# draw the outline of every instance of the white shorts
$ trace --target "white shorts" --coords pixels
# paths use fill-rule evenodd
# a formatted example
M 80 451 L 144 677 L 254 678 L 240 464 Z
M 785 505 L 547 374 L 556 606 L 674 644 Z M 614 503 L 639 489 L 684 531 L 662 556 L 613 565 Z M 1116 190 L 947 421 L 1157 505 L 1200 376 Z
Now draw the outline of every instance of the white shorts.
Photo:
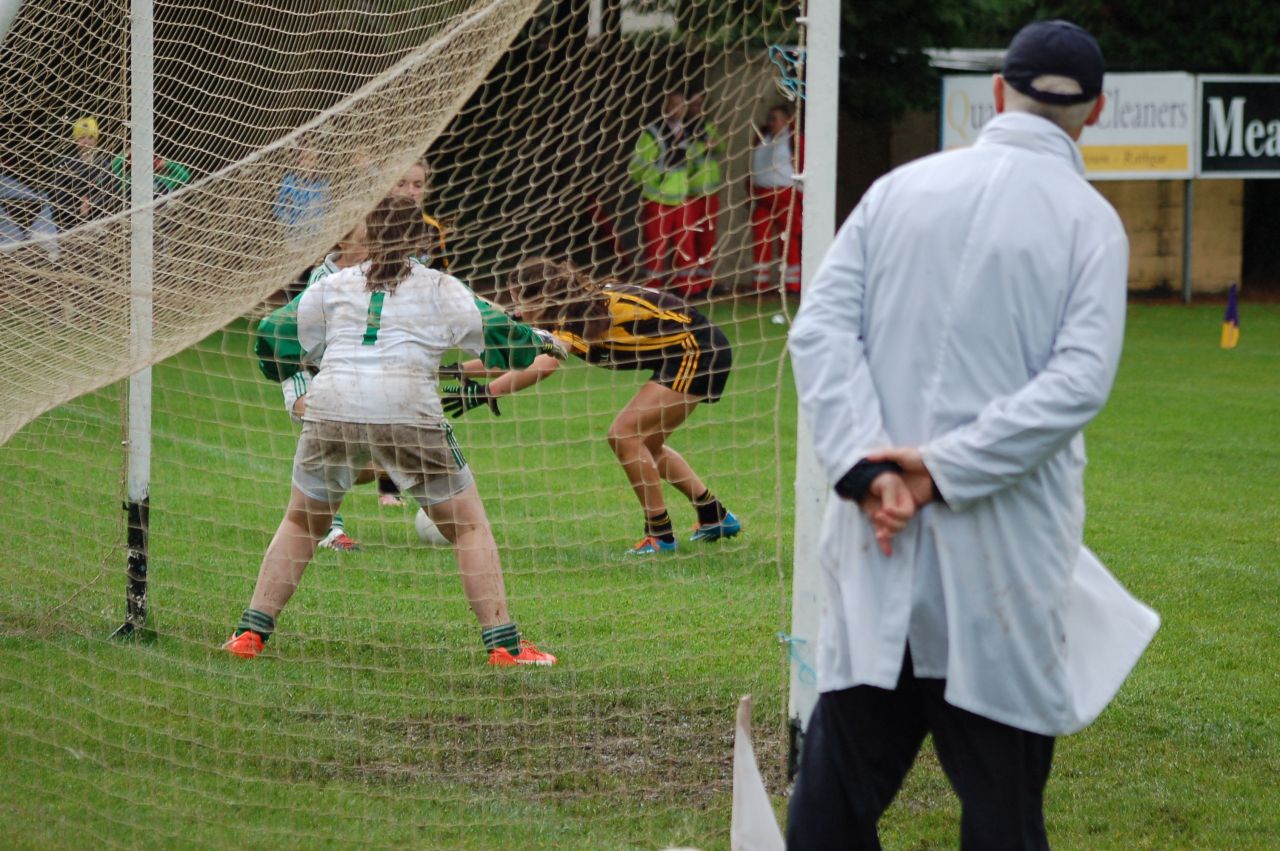
M 293 483 L 306 497 L 336 505 L 351 488 L 357 475 L 372 463 L 386 471 L 402 493 L 411 496 L 422 506 L 445 502 L 472 485 L 474 479 L 448 424 L 435 426 L 372 424 L 331 421 L 305 421 L 294 458 Z

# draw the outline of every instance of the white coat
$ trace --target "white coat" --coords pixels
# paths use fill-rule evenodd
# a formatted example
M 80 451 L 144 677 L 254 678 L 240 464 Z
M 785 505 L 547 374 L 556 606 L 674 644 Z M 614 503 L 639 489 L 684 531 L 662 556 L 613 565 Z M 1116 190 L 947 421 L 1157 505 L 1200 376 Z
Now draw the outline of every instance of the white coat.
M 806 293 L 790 337 L 795 376 L 819 460 L 832 482 L 877 448 L 917 445 L 947 504 L 929 504 L 894 541 L 894 555 L 883 556 L 857 504 L 831 499 L 819 551 L 827 601 L 818 646 L 819 689 L 826 692 L 861 685 L 894 688 L 909 639 L 916 676 L 946 679 L 947 702 L 1005 724 L 1051 736 L 1086 725 L 1104 707 L 1155 630 L 1154 614 L 1128 596 L 1082 548 L 1084 446 L 1081 429 L 1099 412 L 1110 392 L 1122 345 L 1129 246 L 1116 211 L 1084 180 L 1082 156 L 1069 136 L 1049 121 L 1029 114 L 1005 113 L 990 122 L 972 148 L 933 155 L 900 168 L 875 183 L 843 226 Z M 1088 661 L 1071 657 L 1068 634 L 1079 629 L 1114 630 L 1133 639 L 1113 651 L 1128 664 L 1107 666 L 1105 681 L 1081 682 Z

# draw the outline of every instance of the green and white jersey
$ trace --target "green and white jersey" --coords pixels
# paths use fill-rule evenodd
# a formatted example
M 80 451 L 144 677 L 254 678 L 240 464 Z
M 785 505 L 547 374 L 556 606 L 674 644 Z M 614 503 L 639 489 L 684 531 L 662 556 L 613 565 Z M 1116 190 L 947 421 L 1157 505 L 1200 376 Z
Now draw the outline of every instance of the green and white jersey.
M 259 369 L 269 380 L 287 382 L 296 374 L 304 369 L 301 362 L 303 350 L 298 341 L 297 330 L 297 309 L 302 293 L 261 319 L 256 327 L 255 352 L 259 359 Z M 307 282 L 307 287 L 326 276 L 341 271 L 336 262 L 337 253 L 328 254 L 322 263 L 312 269 Z M 293 404 L 287 400 L 287 408 Z
M 385 424 L 443 424 L 444 417 L 437 391 L 437 374 L 442 357 L 455 348 L 480 356 L 485 346 L 482 316 L 472 292 L 456 278 L 415 263 L 393 292 L 365 290 L 368 263 L 320 278 L 303 292 L 298 307 L 298 340 L 307 353 L 323 352 L 323 367 L 310 384 L 304 419 Z
M 290 380 L 297 374 L 305 372 L 301 392 L 305 394 L 307 381 L 313 376 L 312 371 L 304 369 L 302 362 L 304 350 L 298 340 L 297 312 L 302 293 L 265 317 L 257 325 L 255 352 L 259 358 L 259 368 L 268 379 L 285 383 L 286 406 L 290 411 L 297 394 L 290 399 L 289 394 L 298 390 L 297 383 Z M 546 351 L 551 336 L 512 319 L 498 306 L 472 293 L 475 305 L 481 316 L 484 338 L 484 350 L 481 356 L 486 368 L 497 370 L 523 369 L 528 367 L 538 355 Z M 323 263 L 313 269 L 308 279 L 308 288 L 318 281 L 342 270 L 335 263 L 336 253 L 327 256 Z M 426 267 L 432 264 L 415 260 L 417 264 Z

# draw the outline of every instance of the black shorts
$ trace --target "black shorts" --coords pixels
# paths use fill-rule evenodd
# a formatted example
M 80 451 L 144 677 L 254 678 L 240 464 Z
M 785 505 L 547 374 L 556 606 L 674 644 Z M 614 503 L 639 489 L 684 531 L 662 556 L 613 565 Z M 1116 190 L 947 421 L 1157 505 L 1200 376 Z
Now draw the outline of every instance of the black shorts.
M 732 348 L 727 338 L 717 326 L 709 325 L 694 333 L 691 344 L 664 357 L 653 373 L 652 380 L 666 387 L 714 403 L 721 399 L 732 365 Z

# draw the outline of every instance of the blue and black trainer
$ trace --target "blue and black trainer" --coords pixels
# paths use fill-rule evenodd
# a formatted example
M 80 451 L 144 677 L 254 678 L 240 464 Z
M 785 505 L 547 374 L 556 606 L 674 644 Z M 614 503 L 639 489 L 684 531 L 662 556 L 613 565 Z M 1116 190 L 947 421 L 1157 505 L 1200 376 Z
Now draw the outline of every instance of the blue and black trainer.
M 692 541 L 714 541 L 724 538 L 730 538 L 740 534 L 742 527 L 741 522 L 730 512 L 726 511 L 725 516 L 720 522 L 716 523 L 698 525 L 690 539 Z

